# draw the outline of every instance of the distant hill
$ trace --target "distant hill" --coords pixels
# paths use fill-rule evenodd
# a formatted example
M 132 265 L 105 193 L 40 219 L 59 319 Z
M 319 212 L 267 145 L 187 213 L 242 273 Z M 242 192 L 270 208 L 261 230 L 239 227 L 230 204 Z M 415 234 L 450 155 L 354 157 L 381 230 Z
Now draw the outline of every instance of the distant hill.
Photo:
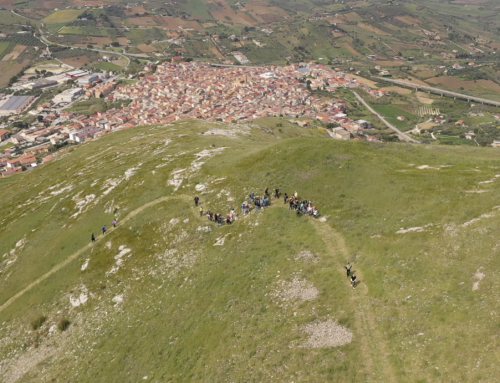
M 329 138 L 323 130 L 276 125 L 274 120 L 232 125 L 187 120 L 168 125 L 132 128 L 78 146 L 41 168 L 0 180 L 0 382 L 70 381 L 75 382 L 327 382 L 369 382 L 494 381 L 499 372 L 496 351 L 498 347 L 498 255 L 500 155 L 494 148 L 459 147 L 336 141 Z M 242 216 L 240 205 L 253 192 L 261 196 L 266 188 L 297 194 L 318 207 L 319 217 L 298 216 L 281 199 L 271 198 L 271 206 Z M 198 194 L 202 209 L 227 215 L 233 207 L 238 215 L 236 222 L 219 227 L 200 214 L 192 199 Z M 356 289 L 350 287 L 343 266 L 350 261 L 359 280 Z M 108 226 L 103 237 L 101 226 Z

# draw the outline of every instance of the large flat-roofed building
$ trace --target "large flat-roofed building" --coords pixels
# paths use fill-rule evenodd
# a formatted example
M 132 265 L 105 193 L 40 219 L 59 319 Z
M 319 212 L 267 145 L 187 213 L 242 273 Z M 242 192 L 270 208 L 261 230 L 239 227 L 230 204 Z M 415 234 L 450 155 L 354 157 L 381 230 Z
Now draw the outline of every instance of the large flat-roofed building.
M 21 113 L 26 110 L 33 100 L 34 100 L 34 96 L 12 96 L 5 102 L 0 106 L 0 116 L 4 116 Z
M 53 100 L 55 103 L 62 102 L 71 102 L 75 100 L 79 95 L 83 93 L 83 89 L 81 88 L 73 88 L 65 91 L 55 96 Z

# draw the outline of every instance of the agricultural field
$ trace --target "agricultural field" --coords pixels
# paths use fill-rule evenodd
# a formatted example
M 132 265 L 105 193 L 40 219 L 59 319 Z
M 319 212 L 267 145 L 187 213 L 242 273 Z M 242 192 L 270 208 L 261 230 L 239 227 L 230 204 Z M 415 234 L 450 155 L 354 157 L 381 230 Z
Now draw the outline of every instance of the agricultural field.
M 47 24 L 59 24 L 68 23 L 75 20 L 81 14 L 86 10 L 84 9 L 67 9 L 63 10 L 59 10 L 41 20 Z
M 0 42 L 0 57 L 2 57 L 2 56 L 7 49 L 10 45 L 10 43 L 8 42 Z

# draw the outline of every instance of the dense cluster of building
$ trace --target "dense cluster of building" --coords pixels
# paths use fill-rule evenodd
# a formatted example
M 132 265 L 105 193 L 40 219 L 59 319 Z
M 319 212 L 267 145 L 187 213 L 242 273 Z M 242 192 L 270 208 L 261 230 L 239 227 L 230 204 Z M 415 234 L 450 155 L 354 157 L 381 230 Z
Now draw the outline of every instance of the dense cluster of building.
M 0 139 L 8 139 L 22 149 L 22 157 L 12 158 L 8 149 L 0 154 L 0 172 L 5 175 L 36 167 L 37 163 L 51 160 L 53 156 L 50 152 L 53 147 L 65 142 L 80 143 L 107 133 L 139 125 L 167 123 L 182 119 L 198 118 L 210 121 L 243 122 L 270 116 L 292 117 L 299 124 L 308 118 L 336 124 L 331 134 L 333 138 L 346 139 L 371 126 L 369 122 L 360 120 L 354 121 L 347 116 L 347 104 L 339 99 L 315 96 L 314 90 L 333 92 L 338 88 L 362 87 L 369 92 L 373 91 L 344 72 L 314 63 L 295 64 L 284 67 L 245 67 L 241 66 L 217 67 L 202 62 L 183 62 L 176 65 L 169 63 L 158 65 L 155 73 L 143 72 L 144 76 L 135 85 L 115 87 L 114 81 L 104 82 L 102 77 L 83 71 L 75 71 L 66 74 L 77 81 L 79 85 L 57 95 L 51 104 L 71 102 L 78 98 L 105 97 L 109 100 L 127 99 L 132 101 L 124 108 L 97 112 L 91 116 L 55 109 L 45 104 L 39 105 L 37 110 L 38 120 L 16 135 L 4 130 Z M 20 108 L 20 103 L 29 104 L 32 100 L 19 99 L 12 107 Z
M 335 122 L 340 125 L 352 123 L 346 115 L 347 103 L 337 99 L 322 99 L 314 95 L 311 91 L 316 89 L 333 91 L 337 88 L 365 87 L 353 78 L 343 72 L 337 72 L 328 67 L 316 64 L 292 65 L 285 67 L 213 67 L 206 63 L 191 62 L 175 65 L 166 63 L 158 66 L 156 73 L 148 75 L 133 86 L 117 87 L 113 95 L 114 99 L 129 99 L 133 100 L 124 110 L 131 120 L 127 122 L 134 125 L 164 123 L 186 118 L 198 118 L 210 121 L 221 120 L 226 122 L 241 121 L 246 122 L 269 116 L 306 117 L 327 122 Z M 113 121 L 114 115 L 105 114 L 106 119 Z

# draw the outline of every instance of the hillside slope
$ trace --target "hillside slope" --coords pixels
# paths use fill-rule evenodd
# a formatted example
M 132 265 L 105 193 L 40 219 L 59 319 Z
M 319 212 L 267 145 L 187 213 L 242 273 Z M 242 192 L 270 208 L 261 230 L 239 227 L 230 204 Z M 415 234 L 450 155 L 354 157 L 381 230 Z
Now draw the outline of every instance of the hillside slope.
M 39 170 L 0 181 L 0 260 L 0 382 L 72 381 L 77 382 L 115 382 L 298 381 L 308 382 L 341 381 L 404 382 L 489 380 L 498 375 L 498 278 L 498 245 L 494 234 L 500 224 L 498 189 L 500 185 L 499 155 L 495 150 L 485 149 L 334 141 L 321 132 L 289 126 L 270 128 L 274 123 L 233 126 L 186 121 L 165 126 L 133 128 L 80 146 Z M 267 186 L 311 200 L 320 210 L 320 219 L 297 215 L 279 200 L 272 199 L 272 207 L 242 215 L 231 225 L 217 226 L 199 213 L 192 199 L 199 194 L 202 208 L 226 215 L 232 207 L 241 214 L 240 204 L 252 191 L 261 196 Z M 351 289 L 342 266 L 352 261 L 359 281 L 356 290 Z M 106 236 L 99 232 L 104 223 L 109 227 Z M 119 223 L 114 229 L 110 223 L 115 217 Z M 97 237 L 95 244 L 90 241 L 92 231 Z

